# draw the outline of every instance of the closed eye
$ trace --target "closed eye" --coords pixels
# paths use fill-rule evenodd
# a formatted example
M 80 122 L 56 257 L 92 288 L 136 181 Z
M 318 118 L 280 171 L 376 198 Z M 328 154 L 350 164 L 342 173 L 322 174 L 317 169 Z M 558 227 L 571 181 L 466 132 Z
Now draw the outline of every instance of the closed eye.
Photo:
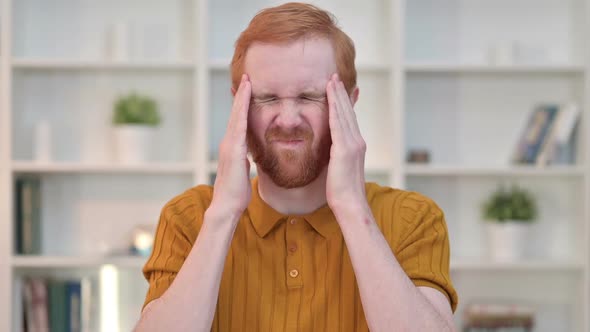
M 305 96 L 301 96 L 300 98 L 307 101 L 320 102 L 324 102 L 326 100 L 325 96 L 309 96 L 303 95 Z
M 257 98 L 252 98 L 250 104 L 253 109 L 259 109 L 263 108 L 267 106 L 270 106 L 274 104 L 276 100 L 276 98 L 261 99 Z
M 276 101 L 278 99 L 275 97 L 269 97 L 267 98 L 253 98 L 252 101 L 253 103 L 260 104 L 268 103 Z

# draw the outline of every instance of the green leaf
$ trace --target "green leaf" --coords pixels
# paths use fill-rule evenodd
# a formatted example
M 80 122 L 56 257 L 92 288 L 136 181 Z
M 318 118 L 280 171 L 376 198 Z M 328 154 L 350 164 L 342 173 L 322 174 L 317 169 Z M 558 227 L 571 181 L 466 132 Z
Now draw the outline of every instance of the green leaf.
M 522 189 L 515 185 L 514 185 L 508 190 L 501 186 L 484 202 L 482 214 L 486 220 L 501 222 L 512 220 L 523 222 L 531 222 L 535 220 L 538 213 L 534 197 L 527 191 Z
M 113 123 L 117 125 L 128 124 L 132 124 L 152 126 L 158 126 L 161 122 L 161 118 L 158 109 L 157 103 L 151 98 L 139 95 L 134 92 L 120 98 L 115 102 L 114 106 Z

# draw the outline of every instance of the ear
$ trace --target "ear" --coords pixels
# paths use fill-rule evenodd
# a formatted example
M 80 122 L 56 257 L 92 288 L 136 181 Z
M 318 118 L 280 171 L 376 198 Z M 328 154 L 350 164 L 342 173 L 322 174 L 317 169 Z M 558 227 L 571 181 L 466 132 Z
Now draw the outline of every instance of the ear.
M 357 87 L 355 87 L 350 95 L 350 99 L 352 104 L 352 106 L 354 106 L 358 100 L 359 96 L 359 88 Z

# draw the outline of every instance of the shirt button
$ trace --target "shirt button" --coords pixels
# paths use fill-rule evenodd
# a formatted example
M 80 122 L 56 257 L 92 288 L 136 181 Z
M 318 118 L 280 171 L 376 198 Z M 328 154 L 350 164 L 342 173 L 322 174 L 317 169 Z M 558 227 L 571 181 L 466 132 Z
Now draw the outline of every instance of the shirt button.
M 288 250 L 293 253 L 296 252 L 297 248 L 297 245 L 293 244 L 291 245 L 290 245 Z
M 290 222 L 291 225 L 294 225 L 297 221 L 297 219 L 291 219 Z
M 299 273 L 298 270 L 294 269 L 290 271 L 289 274 L 292 278 L 296 278 L 297 277 Z

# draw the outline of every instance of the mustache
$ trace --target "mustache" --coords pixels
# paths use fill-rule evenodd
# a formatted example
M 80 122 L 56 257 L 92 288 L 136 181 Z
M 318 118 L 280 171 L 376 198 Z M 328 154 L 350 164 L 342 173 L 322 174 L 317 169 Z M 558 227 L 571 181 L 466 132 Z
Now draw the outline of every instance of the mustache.
M 265 134 L 265 141 L 269 142 L 277 140 L 311 140 L 313 137 L 313 133 L 310 129 L 301 127 L 297 127 L 289 130 L 284 130 L 278 127 L 274 127 L 268 129 Z

